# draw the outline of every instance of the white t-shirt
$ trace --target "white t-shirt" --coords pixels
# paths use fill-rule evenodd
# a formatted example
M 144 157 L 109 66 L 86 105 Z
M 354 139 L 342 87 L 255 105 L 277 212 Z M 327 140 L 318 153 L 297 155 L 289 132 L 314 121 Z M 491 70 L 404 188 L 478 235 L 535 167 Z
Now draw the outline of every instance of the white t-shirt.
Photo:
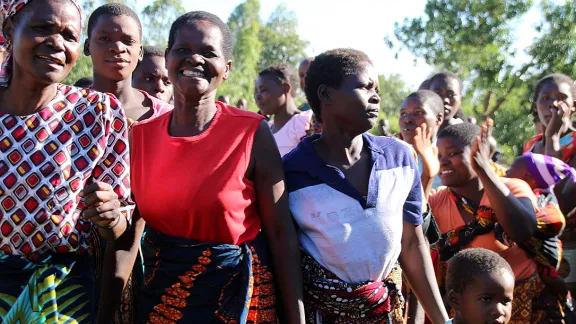
M 279 130 L 273 134 L 282 157 L 288 153 L 296 147 L 302 138 L 306 136 L 309 129 L 312 116 L 312 110 L 307 110 L 309 111 L 302 112 L 291 117 L 285 125 Z M 271 120 L 268 125 L 271 127 L 275 124 Z

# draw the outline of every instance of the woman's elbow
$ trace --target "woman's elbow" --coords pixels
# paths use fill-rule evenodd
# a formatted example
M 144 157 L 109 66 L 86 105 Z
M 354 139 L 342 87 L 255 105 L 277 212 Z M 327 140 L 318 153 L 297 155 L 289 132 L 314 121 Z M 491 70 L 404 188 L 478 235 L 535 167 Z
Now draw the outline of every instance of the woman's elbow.
M 526 217 L 526 219 L 520 224 L 514 226 L 516 227 L 509 235 L 514 242 L 521 243 L 533 237 L 536 232 L 537 226 L 536 215 L 531 213 L 530 217 Z

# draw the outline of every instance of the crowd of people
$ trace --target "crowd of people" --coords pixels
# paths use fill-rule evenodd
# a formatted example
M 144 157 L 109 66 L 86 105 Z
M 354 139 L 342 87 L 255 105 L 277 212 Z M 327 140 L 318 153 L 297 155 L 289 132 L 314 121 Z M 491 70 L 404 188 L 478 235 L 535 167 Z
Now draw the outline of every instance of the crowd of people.
M 509 168 L 495 162 L 494 120 L 488 118 L 479 125 L 461 111 L 462 79 L 452 72 L 435 73 L 398 106 L 400 134 L 390 134 L 386 122 L 380 122 L 381 137 L 367 133 L 379 122 L 380 95 L 377 71 L 368 55 L 355 49 L 335 49 L 303 60 L 297 69 L 281 61 L 260 71 L 256 80 L 254 97 L 259 113 L 251 113 L 245 98 L 232 106 L 228 95 L 217 96 L 219 86 L 230 77 L 234 39 L 229 27 L 216 15 L 200 11 L 187 12 L 172 23 L 166 49 L 143 45 L 142 25 L 137 14 L 124 4 L 110 3 L 97 8 L 88 19 L 85 44 L 81 44 L 82 10 L 74 0 L 2 0 L 0 103 L 0 323 L 459 323 L 574 323 L 574 310 L 567 278 L 571 269 L 562 242 L 576 224 L 576 133 L 572 119 L 576 102 L 576 85 L 571 77 L 559 74 L 547 75 L 534 86 L 532 114 L 538 131 Z M 70 86 L 62 84 L 78 58 L 82 49 L 93 62 L 93 73 Z M 307 101 L 298 108 L 296 101 L 298 86 L 305 94 Z

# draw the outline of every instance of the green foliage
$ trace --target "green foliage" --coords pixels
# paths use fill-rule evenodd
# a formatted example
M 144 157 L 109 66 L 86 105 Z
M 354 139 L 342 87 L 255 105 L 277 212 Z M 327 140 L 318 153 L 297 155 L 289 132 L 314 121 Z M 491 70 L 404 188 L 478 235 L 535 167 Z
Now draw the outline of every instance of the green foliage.
M 440 69 L 447 69 L 460 75 L 465 82 L 465 99 L 463 106 L 466 113 L 477 116 L 481 120 L 489 116 L 495 119 L 495 136 L 503 152 L 504 160 L 510 162 L 516 155 L 520 154 L 524 143 L 534 132 L 533 125 L 529 111 L 529 95 L 535 71 L 559 67 L 560 62 L 565 62 L 565 54 L 575 52 L 570 46 L 576 39 L 567 37 L 572 43 L 568 42 L 553 56 L 549 55 L 553 48 L 554 41 L 559 33 L 570 34 L 570 25 L 573 20 L 564 21 L 561 29 L 557 23 L 558 17 L 568 17 L 575 18 L 574 8 L 567 5 L 562 8 L 546 4 L 546 19 L 554 22 L 541 24 L 541 30 L 549 29 L 548 36 L 543 38 L 531 48 L 530 54 L 537 57 L 526 64 L 518 64 L 514 47 L 512 32 L 515 25 L 519 20 L 532 6 L 532 0 L 427 0 L 423 17 L 414 18 L 395 25 L 395 35 L 399 43 L 398 49 L 407 49 L 416 55 L 425 59 L 427 63 Z M 564 15 L 558 16 L 558 11 L 562 11 Z M 391 47 L 398 45 L 389 41 Z M 544 50 L 541 44 L 548 45 Z
M 576 1 L 572 0 L 568 0 L 563 3 L 557 4 L 548 1 L 544 1 L 542 5 L 542 10 L 545 20 L 538 25 L 537 30 L 540 34 L 529 49 L 529 52 L 538 68 L 539 76 L 553 72 L 563 73 L 572 77 L 576 76 L 576 49 L 573 47 L 576 42 L 576 28 L 574 28 L 574 21 L 576 21 Z
M 301 39 L 297 32 L 297 20 L 294 12 L 288 10 L 284 4 L 280 4 L 272 14 L 267 22 L 260 32 L 260 38 L 264 45 L 261 55 L 259 65 L 259 70 L 262 70 L 271 64 L 280 62 L 287 63 L 294 65 L 298 64 L 300 60 L 306 56 L 304 49 L 308 46 L 308 42 Z
M 169 31 L 172 24 L 177 18 L 187 12 L 180 0 L 155 0 L 143 9 L 141 16 L 145 31 L 143 41 L 144 45 L 154 45 L 163 48 L 167 47 L 168 35 Z
M 297 21 L 293 13 L 287 10 L 284 6 L 280 5 L 265 24 L 260 21 L 260 0 L 247 0 L 235 8 L 228 20 L 228 24 L 236 40 L 233 53 L 233 64 L 230 76 L 219 88 L 218 95 L 225 94 L 230 96 L 232 105 L 236 103 L 238 99 L 243 98 L 247 99 L 249 109 L 254 111 L 258 110 L 253 97 L 254 91 L 254 86 L 259 70 L 272 63 L 279 62 L 294 64 L 307 55 L 303 52 L 308 43 L 300 39 L 296 32 Z M 297 104 L 302 103 L 302 97 L 296 98 Z
M 406 19 L 403 24 L 395 24 L 395 35 L 402 45 L 417 56 L 424 58 L 428 64 L 457 73 L 465 80 L 470 81 L 468 92 L 476 101 L 474 105 L 475 113 L 484 117 L 491 116 L 503 105 L 511 91 L 522 83 L 522 79 L 532 65 L 517 66 L 515 60 L 516 54 L 512 46 L 511 30 L 513 26 L 523 14 L 529 10 L 532 4 L 530 0 L 427 0 L 424 16 L 410 20 Z
M 247 99 L 249 108 L 254 110 L 256 106 L 253 98 L 254 86 L 258 71 L 258 62 L 263 48 L 263 44 L 259 37 L 261 26 L 259 17 L 260 5 L 259 0 L 247 0 L 236 8 L 229 18 L 228 23 L 235 37 L 236 41 L 233 52 L 233 66 L 228 80 L 221 85 L 219 89 L 219 94 L 224 94 L 229 95 L 234 105 L 238 99 L 243 98 Z
M 388 116 L 398 115 L 401 105 L 404 100 L 411 92 L 400 74 L 390 74 L 389 76 L 381 75 L 378 77 L 379 81 L 380 93 L 381 103 L 380 101 L 381 111 L 383 112 Z
M 63 82 L 65 84 L 71 85 L 75 83 L 78 79 L 89 76 L 92 76 L 93 72 L 93 67 L 92 62 L 90 57 L 81 54 L 71 72 Z

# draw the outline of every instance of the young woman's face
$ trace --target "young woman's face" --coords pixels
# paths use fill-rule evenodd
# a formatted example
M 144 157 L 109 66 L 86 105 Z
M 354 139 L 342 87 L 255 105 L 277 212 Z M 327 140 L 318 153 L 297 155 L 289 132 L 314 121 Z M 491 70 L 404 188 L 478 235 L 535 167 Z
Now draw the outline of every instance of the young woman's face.
M 558 83 L 550 81 L 542 85 L 537 98 L 536 107 L 539 119 L 543 126 L 546 127 L 550 121 L 554 110 L 560 108 L 559 102 L 565 102 L 572 110 L 574 107 L 574 102 L 575 98 L 572 97 L 571 87 L 572 86 L 565 82 Z M 567 112 L 571 115 L 572 111 Z
M 276 78 L 265 73 L 256 80 L 254 97 L 257 105 L 264 115 L 275 115 L 282 106 L 286 104 L 287 95 L 288 95 L 286 87 Z
M 91 56 L 94 68 L 96 74 L 110 80 L 117 81 L 121 81 L 130 77 L 135 69 L 142 54 L 141 36 L 136 22 L 133 18 L 124 15 L 118 16 L 104 15 L 99 17 L 86 44 L 85 50 L 86 54 Z
M 65 79 L 73 67 L 79 55 L 80 47 L 81 20 L 78 8 L 70 1 L 59 1 L 49 0 L 47 1 L 35 1 L 29 4 L 32 8 L 25 8 L 5 25 L 9 25 L 6 31 L 13 44 L 13 54 L 14 74 L 31 77 L 36 81 L 48 84 L 58 83 Z
M 373 65 L 366 63 L 362 63 L 356 74 L 345 76 L 339 89 L 327 88 L 329 101 L 331 103 L 322 110 L 322 121 L 332 120 L 336 122 L 341 129 L 345 129 L 352 134 L 361 134 L 371 129 L 376 125 L 380 108 L 379 85 L 377 72 Z
M 442 99 L 444 103 L 444 118 L 448 120 L 452 119 L 456 114 L 460 108 L 462 99 L 461 92 L 461 87 L 459 82 L 454 78 L 449 77 L 445 78 L 436 78 L 431 82 L 429 86 L 431 91 L 436 92 Z
M 222 49 L 223 37 L 222 33 L 218 27 L 207 21 L 197 21 L 191 24 L 186 24 L 176 31 L 174 39 L 174 43 L 167 55 L 167 66 L 169 77 L 174 86 L 175 94 L 182 94 L 188 96 L 199 97 L 215 94 L 218 87 L 228 77 L 232 64 L 231 60 L 226 60 Z
M 439 175 L 444 186 L 451 187 L 460 187 L 466 185 L 469 181 L 477 176 L 473 170 L 470 163 L 470 145 L 466 146 L 458 139 L 450 137 L 443 137 L 438 139 L 437 143 L 438 151 L 438 157 L 440 164 L 440 171 Z

